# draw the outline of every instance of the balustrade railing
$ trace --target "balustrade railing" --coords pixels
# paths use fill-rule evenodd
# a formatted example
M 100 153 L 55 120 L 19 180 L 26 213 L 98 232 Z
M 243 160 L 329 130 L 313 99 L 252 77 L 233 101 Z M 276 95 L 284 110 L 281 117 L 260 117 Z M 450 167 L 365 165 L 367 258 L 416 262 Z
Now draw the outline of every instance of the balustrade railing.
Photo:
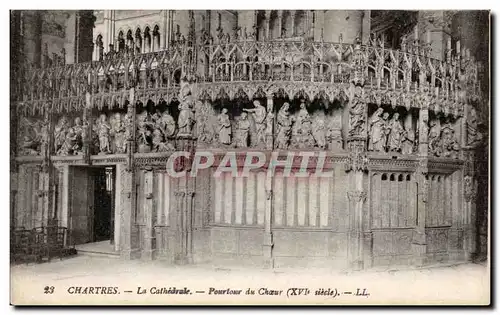
M 431 96 L 459 102 L 466 102 L 479 97 L 480 91 L 477 63 L 465 54 L 452 55 L 451 50 L 447 52 L 446 60 L 437 60 L 428 56 L 428 50 L 409 49 L 404 45 L 402 50 L 388 49 L 377 43 L 368 45 L 340 43 L 329 43 L 321 41 L 287 41 L 281 40 L 267 41 L 243 40 L 216 44 L 204 43 L 195 47 L 185 43 L 171 46 L 168 50 L 139 54 L 126 52 L 108 54 L 103 60 L 35 69 L 27 66 L 18 73 L 16 88 L 17 100 L 25 109 L 49 101 L 79 107 L 84 101 L 85 92 L 90 91 L 93 96 L 122 92 L 134 85 L 138 91 L 152 89 L 161 90 L 175 89 L 186 76 L 194 77 L 197 81 L 205 83 L 255 81 L 319 82 L 337 84 L 356 82 L 372 89 L 382 89 L 406 92 L 415 91 L 425 91 Z

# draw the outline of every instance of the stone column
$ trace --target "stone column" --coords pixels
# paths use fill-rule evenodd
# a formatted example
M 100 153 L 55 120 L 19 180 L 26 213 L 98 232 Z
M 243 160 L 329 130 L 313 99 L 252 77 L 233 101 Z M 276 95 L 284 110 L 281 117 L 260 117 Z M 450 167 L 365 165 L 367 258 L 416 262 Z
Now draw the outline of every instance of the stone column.
M 180 264 L 186 264 L 185 241 L 184 216 L 184 212 L 183 210 L 186 193 L 183 187 L 178 187 L 174 194 L 176 201 L 177 208 L 176 213 L 176 218 L 177 244 L 177 248 L 175 252 L 175 257 L 174 261 Z
M 131 259 L 136 257 L 138 253 L 138 245 L 136 239 L 133 235 L 134 231 L 132 226 L 135 224 L 136 202 L 136 180 L 134 163 L 135 139 L 135 118 L 136 114 L 135 105 L 135 88 L 129 89 L 129 103 L 127 109 L 127 114 L 130 118 L 125 123 L 127 138 L 127 158 L 125 166 L 121 164 L 117 165 L 116 172 L 120 174 L 121 181 L 117 186 L 120 191 L 120 203 L 121 207 L 120 216 L 120 256 L 124 259 Z
M 36 191 L 38 195 L 37 204 L 37 213 L 33 214 L 35 215 L 34 223 L 35 221 L 35 226 L 47 226 L 47 222 L 46 218 L 48 217 L 47 210 L 48 202 L 46 202 L 48 198 L 48 173 L 42 170 L 37 174 L 39 175 L 38 179 L 38 186 Z
M 310 39 L 314 40 L 314 36 L 315 22 L 315 14 L 313 10 L 308 10 L 307 13 L 308 11 L 309 29 L 309 35 L 308 35 Z
M 366 152 L 367 126 L 367 118 L 368 110 L 362 86 L 351 84 L 349 91 L 349 99 L 348 110 L 349 118 L 348 128 L 347 147 L 349 154 L 346 170 L 349 174 L 349 189 L 347 195 L 349 202 L 349 212 L 348 257 L 349 265 L 355 270 L 359 270 L 367 267 L 371 265 L 371 260 L 364 258 L 365 248 L 371 248 L 364 243 L 371 242 L 371 235 L 367 234 L 365 238 L 364 232 L 369 233 L 369 230 L 363 230 L 364 204 L 367 194 L 365 190 L 364 174 L 367 169 L 368 163 L 368 158 Z
M 428 146 L 428 104 L 426 100 L 424 100 L 420 109 L 418 126 L 419 130 L 419 164 L 416 171 L 417 189 L 417 223 L 413 234 L 412 247 L 414 258 L 414 265 L 421 266 L 426 263 L 426 237 L 425 230 L 426 214 L 428 198 Z
M 350 224 L 348 256 L 350 266 L 355 270 L 360 270 L 371 266 L 371 261 L 365 261 L 364 254 L 365 242 L 371 243 L 371 232 L 365 232 L 368 233 L 365 238 L 362 227 L 363 209 L 363 205 L 366 200 L 367 193 L 362 189 L 355 189 L 348 192 L 349 207 L 350 219 L 351 217 Z M 362 172 L 355 172 L 353 178 L 355 183 L 362 183 Z
M 282 37 L 283 19 L 283 10 L 278 10 L 278 37 L 276 38 L 280 38 Z
M 104 10 L 103 14 L 104 26 L 104 32 L 105 36 L 103 38 L 103 45 L 105 50 L 107 46 L 108 48 L 110 43 L 109 40 L 110 39 L 109 35 L 111 31 L 110 15 L 111 11 L 112 10 Z
M 164 246 L 165 246 L 163 238 L 164 226 L 165 228 L 164 213 L 165 203 L 168 202 L 163 194 L 164 190 L 164 179 L 166 175 L 165 169 L 161 169 L 156 171 L 158 179 L 158 189 L 159 195 L 155 198 L 156 216 L 156 223 L 154 226 L 154 232 L 156 236 L 156 250 L 155 259 L 162 259 L 165 251 Z M 166 193 L 170 194 L 170 190 Z
M 142 250 L 141 259 L 146 260 L 153 260 L 153 250 L 152 246 L 153 240 L 153 173 L 152 169 L 147 169 L 144 173 L 144 192 L 146 198 L 144 202 L 143 209 L 145 223 L 144 228 L 144 242 L 142 245 Z
M 27 176 L 27 170 L 25 165 L 21 164 L 18 165 L 17 190 L 17 196 L 15 213 L 16 213 L 15 217 L 16 227 L 25 227 L 24 216 L 24 212 L 26 211 L 25 206 L 27 200 L 26 196 Z
M 109 44 L 113 44 L 115 41 L 115 15 L 116 11 L 115 10 L 111 10 L 110 13 L 110 21 L 109 19 L 110 27 L 109 40 Z M 119 50 L 118 49 L 118 46 L 115 46 L 115 51 Z
M 273 126 L 272 130 L 267 130 L 270 128 L 266 128 L 266 133 L 267 131 L 266 138 L 266 148 L 269 150 L 273 150 L 274 146 L 274 133 L 273 135 L 274 129 L 274 117 L 273 120 Z M 274 95 L 271 94 L 267 95 L 267 111 L 268 115 L 273 112 L 273 96 Z M 266 118 L 266 125 L 267 123 L 267 116 Z
M 463 213 L 464 243 L 465 259 L 468 260 L 475 258 L 476 250 L 476 206 L 477 182 L 475 177 L 474 166 L 476 162 L 475 157 L 474 149 L 469 147 L 470 148 L 464 149 L 465 161 L 463 185 L 463 194 L 464 198 L 463 205 L 464 209 Z
M 362 18 L 361 35 L 361 41 L 363 45 L 369 44 L 368 43 L 370 38 L 371 18 L 371 10 L 364 10 L 362 14 Z
M 272 176 L 266 174 L 265 183 L 266 198 L 265 209 L 264 232 L 263 250 L 264 262 L 264 267 L 269 268 L 274 268 L 274 260 L 272 252 L 273 248 L 272 220 L 273 205 Z
M 365 242 L 371 243 L 371 234 L 364 235 L 363 222 L 364 203 L 366 200 L 367 193 L 364 187 L 364 173 L 366 170 L 368 161 L 365 150 L 366 142 L 366 138 L 351 138 L 348 142 L 348 148 L 350 156 L 347 169 L 350 172 L 349 177 L 349 189 L 347 193 L 349 209 L 349 216 L 348 255 L 349 265 L 355 270 L 359 270 L 371 266 L 371 260 L 365 260 L 364 248 L 371 248 L 371 246 L 365 246 Z M 369 233 L 368 229 L 366 232 Z
M 146 51 L 145 52 L 146 42 L 146 36 L 145 38 L 146 32 L 143 32 L 142 34 L 141 49 L 141 53 L 145 53 Z
M 290 16 L 292 23 L 291 22 L 292 28 L 291 33 L 291 37 L 295 37 L 296 35 L 296 29 L 295 25 L 296 11 L 294 10 L 290 10 Z
M 266 10 L 265 13 L 265 37 L 266 39 L 270 39 L 270 24 L 271 10 Z
M 21 13 L 22 35 L 21 33 L 23 44 L 23 51 L 25 60 L 22 62 L 27 62 L 31 63 L 36 67 L 40 67 L 42 62 L 42 24 L 43 24 L 41 11 L 26 11 L 22 10 Z
M 161 32 L 160 37 L 160 48 L 163 50 L 167 48 L 168 41 L 169 23 L 170 23 L 169 19 L 170 15 L 169 10 L 163 10 L 162 12 L 161 23 L 162 27 L 160 29 Z
M 98 50 L 97 43 L 95 42 L 93 42 L 93 48 L 92 57 L 92 61 L 97 61 L 98 59 L 97 48 Z
M 193 251 L 192 253 L 193 245 L 193 203 L 195 194 L 194 189 L 190 189 L 186 193 L 187 202 L 186 203 L 186 231 L 187 229 L 186 238 L 186 259 L 188 264 L 193 264 Z M 193 177 L 193 182 L 195 179 Z
M 61 200 L 60 215 L 59 219 L 61 223 L 61 226 L 69 228 L 70 227 L 69 223 L 69 209 L 70 189 L 69 184 L 70 186 L 70 171 L 69 166 L 70 165 L 66 164 L 59 167 L 60 177 L 60 198 Z
M 138 245 L 136 242 L 136 238 L 132 236 L 134 232 L 132 227 L 135 223 L 136 199 L 136 194 L 135 173 L 133 169 L 126 169 L 125 165 L 119 164 L 116 168 L 117 172 L 120 172 L 121 181 L 117 187 L 120 191 L 121 200 L 120 203 L 122 205 L 120 222 L 121 226 L 120 239 L 120 257 L 127 260 L 136 258 L 138 253 Z

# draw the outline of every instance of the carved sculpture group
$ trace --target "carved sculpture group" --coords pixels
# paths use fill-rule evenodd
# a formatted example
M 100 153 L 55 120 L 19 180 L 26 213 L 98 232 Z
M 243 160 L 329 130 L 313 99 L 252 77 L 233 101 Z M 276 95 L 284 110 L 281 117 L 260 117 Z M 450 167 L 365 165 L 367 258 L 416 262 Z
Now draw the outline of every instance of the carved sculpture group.
M 415 152 L 415 133 L 411 126 L 404 128 L 402 123 L 399 117 L 399 113 L 394 113 L 389 121 L 389 112 L 384 112 L 383 108 L 378 108 L 369 120 L 369 127 L 370 131 L 368 143 L 368 150 L 376 152 L 388 152 L 406 154 L 411 154 Z
M 460 147 L 457 139 L 455 134 L 455 130 L 448 118 L 445 123 L 442 127 L 439 119 L 435 119 L 430 122 L 430 128 L 429 132 L 428 139 L 429 154 L 439 157 L 457 158 Z
M 54 132 L 54 140 L 55 150 L 56 154 L 61 156 L 76 155 L 81 155 L 82 153 L 84 136 L 86 135 L 86 129 L 88 126 L 86 123 L 85 126 L 79 116 L 75 118 L 73 126 L 70 126 L 67 116 L 62 116 L 59 120 L 55 127 Z
M 239 116 L 232 118 L 227 108 L 223 108 L 218 115 L 209 102 L 194 101 L 189 89 L 181 89 L 178 120 L 174 119 L 169 110 L 152 113 L 147 110 L 137 113 L 134 127 L 132 107 L 125 114 L 117 112 L 107 115 L 102 112 L 92 125 L 91 154 L 126 154 L 129 140 L 133 140 L 134 128 L 137 151 L 141 153 L 156 152 L 167 152 L 175 150 L 175 139 L 182 138 L 196 139 L 200 146 L 206 145 L 212 148 L 251 148 L 270 149 L 274 145 L 274 149 L 308 149 L 315 148 L 333 150 L 342 149 L 342 131 L 341 114 L 327 115 L 323 112 L 311 115 L 304 100 L 300 103 L 299 108 L 294 114 L 290 113 L 290 104 L 285 102 L 276 112 L 269 111 L 257 100 L 253 101 L 253 108 L 242 108 Z M 418 152 L 418 141 L 427 142 L 429 155 L 438 157 L 457 158 L 460 147 L 456 134 L 454 125 L 449 118 L 435 118 L 429 121 L 423 116 L 418 131 L 421 135 L 417 136 L 410 123 L 404 123 L 397 111 L 392 114 L 379 107 L 365 124 L 365 116 L 359 113 L 365 110 L 367 105 L 356 94 L 349 107 L 349 136 L 358 136 L 368 131 L 368 151 L 387 153 L 414 154 Z M 67 116 L 61 116 L 53 128 L 55 154 L 60 156 L 77 155 L 83 154 L 84 143 L 89 132 L 88 122 L 76 116 L 71 124 Z M 46 119 L 32 121 L 26 117 L 21 120 L 20 145 L 21 155 L 42 155 L 47 152 L 49 141 L 49 125 Z M 466 127 L 466 146 L 473 147 L 483 139 L 480 130 L 479 132 L 475 108 L 470 107 Z

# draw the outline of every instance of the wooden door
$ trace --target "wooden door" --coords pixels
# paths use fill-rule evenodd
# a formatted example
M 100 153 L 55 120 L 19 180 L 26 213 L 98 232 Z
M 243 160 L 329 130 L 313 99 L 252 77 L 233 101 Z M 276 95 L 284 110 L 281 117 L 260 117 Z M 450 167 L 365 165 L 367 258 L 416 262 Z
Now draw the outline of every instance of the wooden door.
M 111 239 L 112 213 L 112 172 L 107 172 L 105 168 L 94 168 L 91 173 L 94 195 L 94 202 L 92 222 L 93 222 L 92 234 L 92 241 L 98 242 Z
M 69 170 L 69 200 L 69 244 L 75 245 L 87 243 L 92 241 L 92 225 L 94 192 L 93 183 L 89 175 L 90 167 L 71 166 Z

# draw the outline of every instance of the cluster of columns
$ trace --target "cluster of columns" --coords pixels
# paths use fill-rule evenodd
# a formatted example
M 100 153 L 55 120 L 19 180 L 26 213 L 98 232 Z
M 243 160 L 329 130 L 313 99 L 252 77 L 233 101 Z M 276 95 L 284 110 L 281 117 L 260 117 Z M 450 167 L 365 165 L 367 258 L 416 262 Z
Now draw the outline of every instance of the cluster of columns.
M 272 10 L 265 10 L 264 19 L 262 22 L 264 33 L 266 39 L 271 39 L 275 37 L 271 23 L 272 17 L 277 19 L 273 24 L 278 30 L 277 38 L 282 38 L 282 29 L 287 27 L 283 25 L 285 13 L 291 21 L 292 28 L 291 33 L 287 33 L 287 37 L 303 36 L 311 38 L 314 36 L 314 11 L 310 10 L 301 11 L 293 10 L 277 10 L 275 17 Z M 301 13 L 305 14 L 304 15 L 304 34 L 297 34 L 296 19 L 297 21 L 297 14 Z M 254 25 L 258 25 L 258 21 L 254 20 Z M 255 17 L 257 20 L 257 13 Z M 287 29 L 287 32 L 291 31 Z
M 173 26 L 175 11 L 173 10 L 162 10 L 158 29 L 151 29 L 147 28 L 140 31 L 140 35 L 136 33 L 137 29 L 131 29 L 134 45 L 133 49 L 138 50 L 142 53 L 150 52 L 167 49 L 169 44 L 173 40 L 174 24 Z M 103 34 L 98 34 L 94 39 L 94 43 L 93 60 L 99 60 L 100 56 L 100 52 L 104 54 L 110 51 L 110 45 L 113 45 L 116 52 L 119 48 L 119 41 L 124 40 L 127 45 L 131 46 L 132 42 L 128 36 L 128 34 L 123 34 L 124 38 L 118 38 L 116 31 L 116 14 L 115 10 L 104 10 L 104 27 Z

